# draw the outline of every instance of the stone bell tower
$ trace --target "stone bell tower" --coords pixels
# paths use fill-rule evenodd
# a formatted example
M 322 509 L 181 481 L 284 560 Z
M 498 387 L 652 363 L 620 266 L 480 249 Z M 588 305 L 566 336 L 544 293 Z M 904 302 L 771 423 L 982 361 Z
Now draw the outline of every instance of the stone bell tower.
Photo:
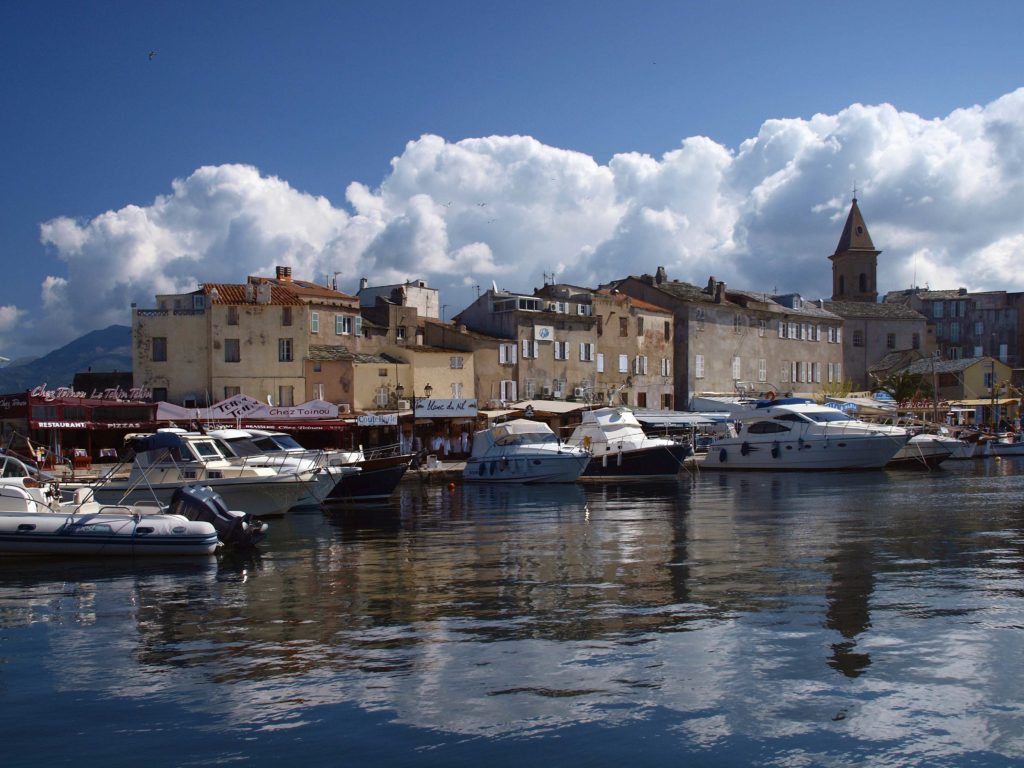
M 844 228 L 835 252 L 828 258 L 832 261 L 833 283 L 832 300 L 875 303 L 878 297 L 876 280 L 877 270 L 877 258 L 881 251 L 875 249 L 857 202 L 854 196 Z

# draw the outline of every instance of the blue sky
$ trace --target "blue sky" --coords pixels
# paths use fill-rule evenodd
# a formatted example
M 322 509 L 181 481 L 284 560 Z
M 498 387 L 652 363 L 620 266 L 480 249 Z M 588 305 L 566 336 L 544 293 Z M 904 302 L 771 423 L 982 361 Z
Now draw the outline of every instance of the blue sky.
M 40 354 L 95 327 L 129 322 L 129 303 L 152 306 L 154 293 L 193 289 L 199 281 L 239 281 L 287 262 L 297 277 L 321 280 L 338 271 L 339 289 L 354 292 L 362 275 L 380 283 L 419 277 L 440 288 L 450 316 L 472 299 L 479 284 L 529 292 L 552 271 L 562 280 L 589 284 L 666 265 L 671 276 L 703 284 L 712 270 L 739 287 L 828 295 L 829 263 L 854 183 L 881 259 L 882 289 L 919 285 L 1024 290 L 1017 273 L 1024 240 L 1024 135 L 1024 4 L 1013 2 L 740 3 L 736 2 L 400 2 L 0 3 L 1 143 L 4 152 L 0 246 L 9 273 L 0 294 L 0 355 Z

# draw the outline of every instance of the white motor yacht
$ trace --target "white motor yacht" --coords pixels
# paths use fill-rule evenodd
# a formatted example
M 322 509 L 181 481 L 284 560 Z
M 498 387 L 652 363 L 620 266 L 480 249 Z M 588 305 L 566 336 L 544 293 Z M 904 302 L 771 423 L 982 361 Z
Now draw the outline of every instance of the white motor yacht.
M 488 429 L 474 433 L 471 455 L 466 462 L 463 476 L 466 481 L 497 483 L 551 483 L 576 481 L 593 455 L 583 447 L 562 443 L 547 424 L 525 419 L 517 419 L 498 424 Z
M 597 478 L 630 478 L 673 475 L 677 474 L 692 451 L 690 444 L 666 438 L 648 436 L 631 410 L 620 406 L 583 411 L 581 423 L 575 427 L 566 444 L 584 447 L 593 454 L 580 479 Z
M 298 468 L 287 461 L 270 462 L 263 459 L 238 458 L 216 438 L 205 434 L 167 428 L 152 434 L 131 437 L 130 444 L 135 456 L 127 479 L 109 477 L 81 486 L 90 488 L 98 502 L 127 504 L 154 500 L 168 505 L 175 490 L 186 484 L 208 485 L 221 495 L 229 508 L 241 510 L 260 517 L 284 514 L 295 506 L 317 486 L 320 470 Z
M 759 401 L 733 413 L 737 426 L 736 434 L 716 439 L 709 447 L 703 466 L 712 469 L 794 470 L 841 470 L 883 468 L 909 440 L 910 434 L 903 428 L 873 424 L 857 420 L 840 410 L 801 399 L 785 399 L 772 401 Z

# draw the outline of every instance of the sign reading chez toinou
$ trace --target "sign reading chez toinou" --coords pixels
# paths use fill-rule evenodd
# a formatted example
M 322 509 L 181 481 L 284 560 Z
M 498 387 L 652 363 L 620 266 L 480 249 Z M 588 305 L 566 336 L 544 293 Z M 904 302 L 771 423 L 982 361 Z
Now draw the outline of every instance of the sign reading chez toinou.
M 477 416 L 477 399 L 428 399 L 416 400 L 415 418 L 471 418 Z

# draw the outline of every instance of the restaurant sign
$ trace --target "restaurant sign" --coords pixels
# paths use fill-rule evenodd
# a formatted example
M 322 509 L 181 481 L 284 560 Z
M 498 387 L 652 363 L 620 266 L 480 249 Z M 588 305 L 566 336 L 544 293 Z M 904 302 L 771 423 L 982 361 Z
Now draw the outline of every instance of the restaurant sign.
M 415 413 L 415 418 L 471 418 L 477 416 L 477 399 L 436 399 L 424 398 L 416 400 Z
M 397 413 L 380 413 L 378 414 L 368 414 L 358 416 L 356 420 L 357 425 L 363 427 L 386 426 L 397 426 L 398 422 L 398 417 Z

